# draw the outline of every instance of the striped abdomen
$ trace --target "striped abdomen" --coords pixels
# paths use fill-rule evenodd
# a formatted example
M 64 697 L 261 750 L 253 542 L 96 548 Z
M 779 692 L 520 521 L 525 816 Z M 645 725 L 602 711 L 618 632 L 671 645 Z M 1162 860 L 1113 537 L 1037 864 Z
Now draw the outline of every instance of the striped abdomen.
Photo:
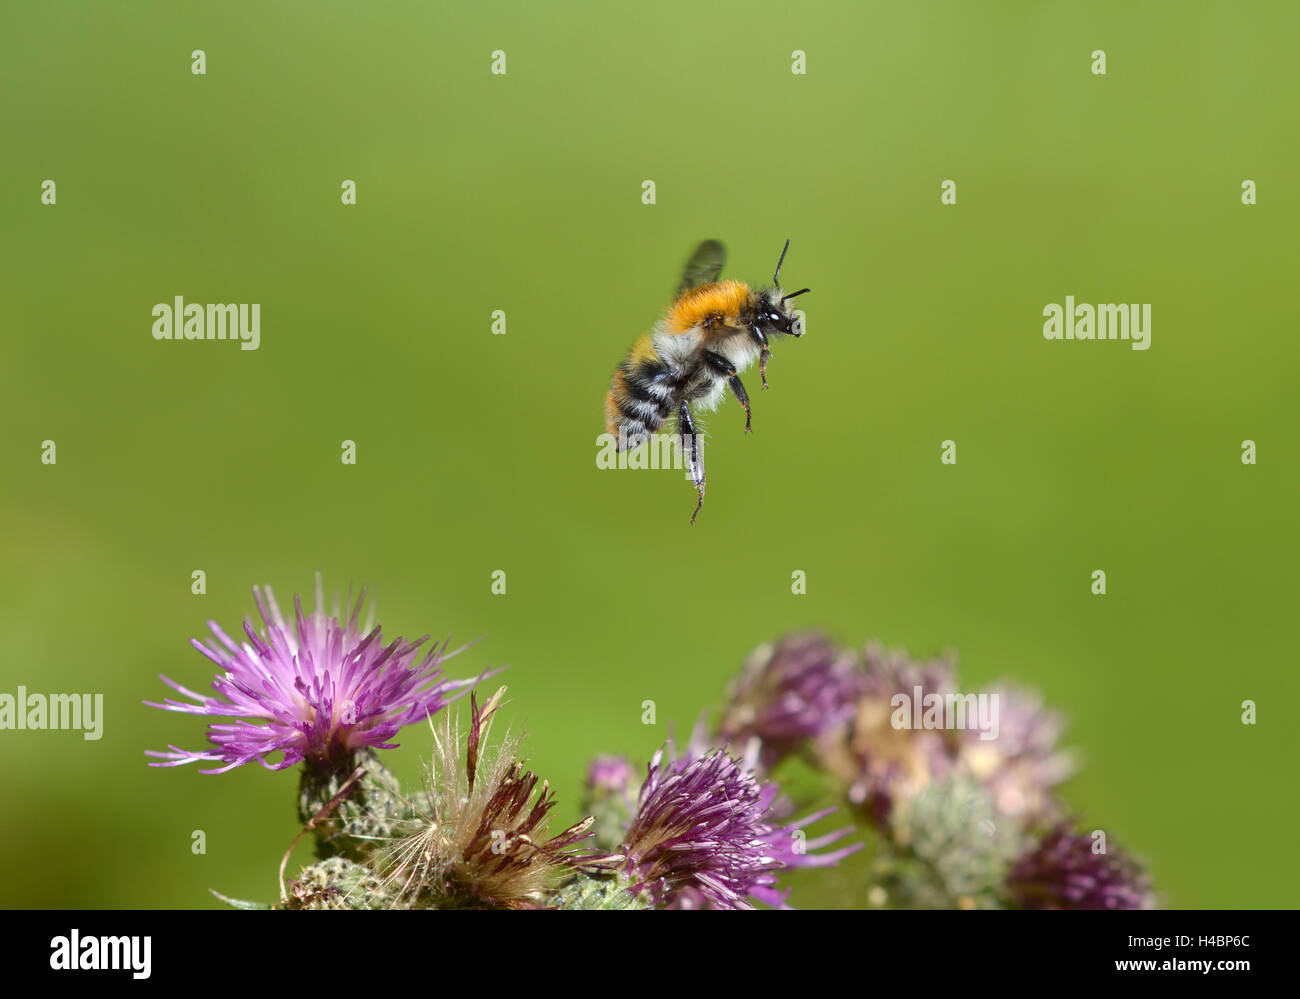
M 645 334 L 635 344 L 627 357 L 616 369 L 606 401 L 606 430 L 618 439 L 618 451 L 633 447 L 646 435 L 656 433 L 676 407 L 676 387 L 670 377 L 670 371 L 655 352 L 651 334 Z

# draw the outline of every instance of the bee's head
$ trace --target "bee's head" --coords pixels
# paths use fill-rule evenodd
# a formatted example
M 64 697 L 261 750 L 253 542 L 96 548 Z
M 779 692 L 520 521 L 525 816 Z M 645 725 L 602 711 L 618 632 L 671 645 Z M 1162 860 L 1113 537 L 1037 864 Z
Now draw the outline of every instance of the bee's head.
M 803 332 L 799 317 L 792 303 L 788 303 L 779 288 L 772 290 L 764 290 L 759 293 L 758 302 L 756 306 L 754 323 L 765 336 L 780 335 L 802 336 Z
M 784 293 L 779 284 L 779 273 L 789 246 L 789 240 L 787 240 L 781 254 L 774 274 L 773 289 L 760 291 L 755 317 L 755 323 L 763 334 L 770 336 L 774 334 L 802 336 L 803 331 L 796 311 L 790 300 L 809 291 L 807 287 L 794 292 Z

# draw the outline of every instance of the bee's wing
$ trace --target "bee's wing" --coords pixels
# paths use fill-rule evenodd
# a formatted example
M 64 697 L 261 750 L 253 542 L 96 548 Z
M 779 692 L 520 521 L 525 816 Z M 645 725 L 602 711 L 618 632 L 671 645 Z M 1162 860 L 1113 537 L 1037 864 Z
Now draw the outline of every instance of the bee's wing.
M 686 264 L 675 297 L 679 297 L 686 292 L 696 287 L 717 281 L 725 263 L 726 252 L 722 243 L 716 240 L 705 240 L 699 244 Z

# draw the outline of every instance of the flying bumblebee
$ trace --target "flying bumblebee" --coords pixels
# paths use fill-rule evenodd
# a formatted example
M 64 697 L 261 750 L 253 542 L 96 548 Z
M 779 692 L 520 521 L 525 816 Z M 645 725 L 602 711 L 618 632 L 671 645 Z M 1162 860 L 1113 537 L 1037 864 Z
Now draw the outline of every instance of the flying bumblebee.
M 693 410 L 715 410 L 729 388 L 746 412 L 745 432 L 751 432 L 751 405 L 740 375 L 757 357 L 763 389 L 767 389 L 766 370 L 771 342 L 781 335 L 802 336 L 803 330 L 789 301 L 811 289 L 783 293 L 779 285 L 779 275 L 790 241 L 785 242 L 773 278 L 773 289 L 755 289 L 740 281 L 718 281 L 725 262 L 725 247 L 715 239 L 701 242 L 686 264 L 674 301 L 652 331 L 641 336 L 615 371 L 606 400 L 606 430 L 616 438 L 618 451 L 633 449 L 675 414 L 683 454 L 699 496 L 691 521 L 692 525 L 702 506 L 706 480 Z

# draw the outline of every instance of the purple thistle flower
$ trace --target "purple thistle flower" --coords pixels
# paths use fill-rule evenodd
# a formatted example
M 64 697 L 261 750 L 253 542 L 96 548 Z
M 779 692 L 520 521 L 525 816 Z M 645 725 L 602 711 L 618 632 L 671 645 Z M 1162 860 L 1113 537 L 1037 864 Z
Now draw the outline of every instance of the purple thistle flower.
M 831 866 L 863 846 L 858 842 L 821 855 L 810 852 L 836 842 L 851 831 L 851 826 L 806 842 L 801 829 L 833 812 L 826 809 L 787 826 L 779 823 L 783 807 L 777 801 L 779 788 L 752 772 L 757 743 L 744 762 L 719 749 L 702 755 L 696 746 L 684 757 L 664 762 L 664 750 L 655 753 L 640 791 L 637 810 L 621 850 L 627 857 L 625 868 L 633 882 L 632 891 L 645 893 L 656 907 L 684 908 L 750 909 L 753 901 L 784 908 L 787 893 L 776 888 L 777 873 L 786 868 Z
M 945 731 L 894 727 L 892 697 L 903 693 L 911 701 L 934 694 L 943 697 L 956 691 L 952 664 L 942 660 L 920 663 L 910 660 L 904 653 L 888 651 L 874 642 L 864 650 L 861 692 L 853 718 L 845 730 L 830 730 L 818 741 L 819 760 L 826 769 L 846 783 L 849 800 L 879 822 L 883 822 L 896 804 L 910 800 L 931 782 L 945 778 L 955 766 L 951 734 Z
M 1008 877 L 1008 888 L 1014 905 L 1028 909 L 1140 909 L 1153 907 L 1148 878 L 1139 865 L 1124 853 L 1113 848 L 1103 854 L 1094 853 L 1092 835 L 1073 833 L 1068 823 L 1063 822 L 1051 829 L 1034 849 L 1018 861 Z
M 760 761 L 767 770 L 795 751 L 807 740 L 841 724 L 854 716 L 857 698 L 862 690 L 862 680 L 853 651 L 839 649 L 822 634 L 814 632 L 787 636 L 774 645 L 762 645 L 752 655 L 732 687 L 719 729 L 721 739 L 733 745 L 742 746 L 755 737 L 761 740 Z
M 888 650 L 881 644 L 873 641 L 866 646 L 863 653 L 864 688 L 869 696 L 883 696 L 886 700 L 896 692 L 905 692 L 911 695 L 915 687 L 920 686 L 926 694 L 933 693 L 944 695 L 956 691 L 956 681 L 953 663 L 947 659 L 937 659 L 925 662 L 912 661 L 902 650 Z
M 619 756 L 601 755 L 592 760 L 589 766 L 587 782 L 587 788 L 590 793 L 602 797 L 611 795 L 626 796 L 630 794 L 634 773 L 632 766 L 625 758 Z
M 987 787 L 999 812 L 1004 815 L 1030 824 L 1059 816 L 1059 805 L 1053 795 L 1053 788 L 1076 772 L 1078 766 L 1076 756 L 1058 746 L 1065 724 L 1060 714 L 1045 707 L 1039 694 L 1007 685 L 999 685 L 990 692 L 997 699 L 999 720 L 998 737 L 986 740 L 975 728 L 965 731 L 960 751 L 960 761 L 968 772 Z
M 364 629 L 357 626 L 366 591 L 360 593 L 345 624 L 336 605 L 333 616 L 325 615 L 322 582 L 316 577 L 316 611 L 305 616 L 299 596 L 294 597 L 296 616 L 292 630 L 285 622 L 270 587 L 252 589 L 265 628 L 258 634 L 250 617 L 244 620 L 245 643 L 237 644 L 213 620 L 208 623 L 217 641 L 209 645 L 195 638 L 191 643 L 223 671 L 211 683 L 216 696 L 198 694 L 162 675 L 161 680 L 196 703 L 168 699 L 163 703 L 144 702 L 165 710 L 237 719 L 233 724 L 210 724 L 208 737 L 215 748 L 190 752 L 170 745 L 170 752 L 146 751 L 167 761 L 151 766 L 175 766 L 193 762 L 215 762 L 222 766 L 200 772 L 221 773 L 255 760 L 272 770 L 281 770 L 303 761 L 330 770 L 350 769 L 352 753 L 364 748 L 394 748 L 391 739 L 402 726 L 429 717 L 498 669 L 467 680 L 441 680 L 443 661 L 463 649 L 447 652 L 447 642 L 433 644 L 420 659 L 419 649 L 428 635 L 409 643 L 400 637 L 386 646 L 371 612 Z M 276 753 L 284 753 L 279 763 L 267 758 Z
M 637 791 L 640 783 L 630 763 L 621 756 L 602 755 L 595 758 L 590 764 L 581 809 L 595 818 L 594 839 L 597 845 L 604 849 L 616 849 L 625 837 L 636 806 Z

